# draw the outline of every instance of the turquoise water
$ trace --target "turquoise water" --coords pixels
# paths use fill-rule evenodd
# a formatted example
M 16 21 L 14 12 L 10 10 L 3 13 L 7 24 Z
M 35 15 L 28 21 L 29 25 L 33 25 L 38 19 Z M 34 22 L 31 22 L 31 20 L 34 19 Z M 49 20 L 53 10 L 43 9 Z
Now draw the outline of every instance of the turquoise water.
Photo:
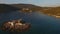
M 14 12 L 4 13 L 0 14 L 0 23 L 1 25 L 4 21 L 15 20 L 13 19 L 18 19 L 22 18 L 23 19 L 27 22 L 31 23 L 32 27 L 31 28 L 28 32 L 18 32 L 20 33 L 13 32 L 15 33 L 8 32 L 4 32 L 0 30 L 0 33 L 3 34 L 60 34 L 60 19 L 59 19 L 46 15 L 43 14 L 38 12 L 27 13 L 25 14 L 21 12 L 20 12 L 16 11 L 18 12 Z

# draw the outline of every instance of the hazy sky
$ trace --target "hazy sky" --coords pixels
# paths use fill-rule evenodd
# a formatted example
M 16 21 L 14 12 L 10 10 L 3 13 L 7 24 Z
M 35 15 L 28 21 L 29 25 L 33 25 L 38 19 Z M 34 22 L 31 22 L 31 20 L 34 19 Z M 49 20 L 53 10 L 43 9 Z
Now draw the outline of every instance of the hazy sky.
M 34 4 L 40 6 L 55 6 L 59 5 L 60 7 L 60 0 L 0 0 L 0 3 L 5 3 L 9 4 L 16 3 L 21 3 L 30 4 Z

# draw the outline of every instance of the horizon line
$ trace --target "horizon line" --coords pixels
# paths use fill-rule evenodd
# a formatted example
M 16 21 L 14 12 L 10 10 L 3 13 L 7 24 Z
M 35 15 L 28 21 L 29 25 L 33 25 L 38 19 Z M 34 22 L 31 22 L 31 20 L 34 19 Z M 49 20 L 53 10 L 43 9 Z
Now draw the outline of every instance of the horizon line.
M 31 4 L 34 5 L 42 7 L 60 7 L 59 3 L 57 6 L 57 4 L 53 5 L 41 5 Z M 28 3 L 0 3 L 1 4 L 30 4 Z

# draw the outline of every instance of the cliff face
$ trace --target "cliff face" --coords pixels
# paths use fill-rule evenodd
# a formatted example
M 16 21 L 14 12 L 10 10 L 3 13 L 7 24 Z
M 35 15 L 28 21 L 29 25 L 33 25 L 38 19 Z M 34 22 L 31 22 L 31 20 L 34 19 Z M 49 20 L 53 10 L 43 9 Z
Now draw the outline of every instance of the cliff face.
M 18 8 L 10 6 L 11 5 L 1 4 L 0 5 L 0 13 L 2 13 L 14 11 L 18 10 Z

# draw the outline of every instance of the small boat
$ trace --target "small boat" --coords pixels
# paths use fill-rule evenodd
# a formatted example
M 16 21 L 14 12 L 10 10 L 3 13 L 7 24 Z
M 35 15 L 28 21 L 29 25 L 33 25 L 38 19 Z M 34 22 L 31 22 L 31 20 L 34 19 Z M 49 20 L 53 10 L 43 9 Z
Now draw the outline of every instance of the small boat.
M 7 21 L 3 23 L 1 28 L 3 29 L 1 30 L 8 31 L 15 32 L 13 31 L 19 32 L 28 31 L 30 29 L 31 25 L 30 23 L 26 23 L 25 21 L 19 20 L 14 20 L 10 21 Z

